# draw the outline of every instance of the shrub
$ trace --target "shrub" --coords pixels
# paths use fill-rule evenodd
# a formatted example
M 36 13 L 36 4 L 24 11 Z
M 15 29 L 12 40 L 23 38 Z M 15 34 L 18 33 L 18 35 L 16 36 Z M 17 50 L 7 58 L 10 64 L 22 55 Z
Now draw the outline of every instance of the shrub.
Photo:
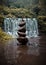
M 0 27 L 0 41 L 6 41 L 13 38 L 12 37 L 12 36 L 9 35 L 4 32 L 3 31 Z

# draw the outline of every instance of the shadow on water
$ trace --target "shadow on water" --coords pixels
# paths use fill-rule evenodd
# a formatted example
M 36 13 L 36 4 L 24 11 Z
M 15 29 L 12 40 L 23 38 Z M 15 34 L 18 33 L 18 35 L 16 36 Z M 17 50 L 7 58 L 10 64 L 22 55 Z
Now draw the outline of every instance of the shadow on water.
M 0 65 L 41 65 L 39 64 L 44 65 L 46 65 L 46 57 L 45 59 L 46 53 L 46 44 L 45 46 L 46 40 L 45 38 L 46 36 L 44 36 L 42 37 L 33 38 L 29 39 L 30 46 L 29 44 L 28 44 L 24 46 L 25 45 L 22 46 L 23 45 L 18 46 L 20 45 L 17 45 L 17 40 L 13 39 L 8 41 L 4 46 L 2 45 L 0 45 L 0 51 L 1 49 L 0 54 Z

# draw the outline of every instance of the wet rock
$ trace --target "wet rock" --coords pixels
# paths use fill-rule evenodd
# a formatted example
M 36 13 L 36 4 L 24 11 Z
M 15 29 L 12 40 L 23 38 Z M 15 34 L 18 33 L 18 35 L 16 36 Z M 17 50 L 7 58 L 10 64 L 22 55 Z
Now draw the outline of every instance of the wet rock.
M 25 45 L 28 41 L 28 39 L 26 37 L 26 24 L 24 20 L 22 18 L 22 22 L 19 24 L 18 35 L 19 37 L 17 39 L 21 45 Z

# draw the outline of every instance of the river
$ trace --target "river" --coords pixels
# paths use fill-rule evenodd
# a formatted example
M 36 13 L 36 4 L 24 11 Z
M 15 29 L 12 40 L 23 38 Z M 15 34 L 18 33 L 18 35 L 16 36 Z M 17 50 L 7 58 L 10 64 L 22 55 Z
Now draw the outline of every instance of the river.
M 46 35 L 41 35 L 35 38 L 30 38 L 29 41 L 30 44 L 26 43 L 28 44 L 26 45 L 21 46 L 23 45 L 17 45 L 17 40 L 16 39 L 8 40 L 5 44 L 1 42 L 3 41 L 0 41 L 0 65 L 46 65 Z

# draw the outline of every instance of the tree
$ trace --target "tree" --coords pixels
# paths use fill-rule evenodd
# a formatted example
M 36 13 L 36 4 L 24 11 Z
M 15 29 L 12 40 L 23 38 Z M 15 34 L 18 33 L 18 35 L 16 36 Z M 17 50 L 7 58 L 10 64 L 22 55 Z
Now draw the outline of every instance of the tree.
M 46 0 L 39 0 L 39 8 L 41 9 L 40 14 L 41 15 L 46 15 Z

